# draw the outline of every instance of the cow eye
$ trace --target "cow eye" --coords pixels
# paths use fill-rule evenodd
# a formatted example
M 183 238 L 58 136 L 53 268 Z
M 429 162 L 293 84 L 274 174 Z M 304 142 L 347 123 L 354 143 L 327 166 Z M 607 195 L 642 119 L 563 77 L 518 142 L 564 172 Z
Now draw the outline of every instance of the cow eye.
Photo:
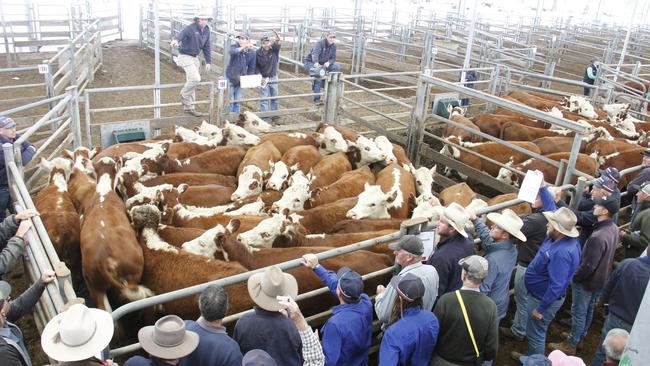
M 237 134 L 238 137 L 242 138 L 246 137 L 242 134 Z
M 375 203 L 371 203 L 370 206 L 371 207 L 375 207 L 376 204 Z
M 258 126 L 259 124 L 259 122 L 258 121 L 254 121 L 251 123 L 255 126 Z
M 213 136 L 217 135 L 217 132 L 214 132 L 210 135 Z
M 419 180 L 417 180 L 416 183 L 418 185 L 422 185 L 421 181 Z
M 261 233 L 261 237 L 264 238 L 269 238 L 270 236 L 270 234 L 266 232 L 262 232 L 264 233 Z
M 287 174 L 284 174 L 282 177 L 282 179 L 286 179 L 287 178 Z
M 365 151 L 370 151 L 370 147 L 365 147 Z
M 336 140 L 334 139 L 329 140 L 333 143 L 336 143 Z

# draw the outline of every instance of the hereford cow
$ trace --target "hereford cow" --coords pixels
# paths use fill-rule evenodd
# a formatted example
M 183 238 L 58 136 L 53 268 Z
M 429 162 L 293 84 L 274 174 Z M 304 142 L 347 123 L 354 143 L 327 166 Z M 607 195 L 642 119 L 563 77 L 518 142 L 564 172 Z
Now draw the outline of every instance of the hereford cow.
M 111 158 L 106 157 L 96 162 L 96 169 L 98 180 L 95 194 L 86 202 L 80 237 L 83 275 L 91 298 L 99 309 L 110 309 L 109 305 L 105 300 L 107 290 L 112 287 L 119 289 L 126 298 L 132 300 L 146 297 L 152 293 L 146 288 L 139 285 L 144 265 L 143 253 L 126 213 L 124 202 L 117 195 L 114 190 L 115 176 L 120 164 Z
M 261 169 L 264 179 L 270 175 L 270 163 L 279 161 L 282 157 L 282 155 L 272 143 L 267 141 L 251 148 L 247 151 L 238 168 L 236 176 L 239 177 L 246 166 L 253 165 Z
M 312 191 L 312 195 L 307 204 L 307 208 L 313 208 L 324 204 L 333 202 L 339 199 L 357 196 L 363 192 L 365 184 L 375 184 L 375 177 L 369 167 L 365 166 L 354 170 L 346 172 L 336 181 L 324 187 L 317 188 Z
M 142 183 L 146 186 L 156 186 L 162 184 L 171 184 L 176 187 L 182 184 L 186 184 L 190 186 L 219 185 L 226 187 L 230 187 L 234 188 L 237 187 L 237 178 L 230 175 L 226 175 L 207 173 L 171 173 L 148 179 Z
M 452 124 L 447 124 L 444 130 L 443 135 L 445 137 L 456 136 L 461 140 L 473 142 L 479 142 L 483 141 L 483 138 L 475 134 L 461 128 L 450 125 Z M 466 111 L 465 109 L 458 107 L 452 107 L 450 104 L 448 107 L 449 119 L 454 122 L 478 131 L 480 130 L 470 119 L 465 117 L 464 115 Z
M 440 201 L 445 207 L 454 202 L 459 204 L 464 207 L 468 206 L 476 197 L 476 193 L 465 183 L 459 183 L 446 188 L 440 192 L 439 197 Z
M 343 173 L 352 170 L 352 166 L 344 153 L 341 152 L 325 156 L 313 167 L 311 174 L 315 179 L 311 185 L 312 189 L 326 186 L 333 183 L 341 177 Z
M 357 197 L 351 197 L 349 198 L 345 198 L 313 208 L 303 211 L 298 215 L 302 216 L 300 223 L 309 233 L 316 234 L 329 232 L 338 222 L 346 219 L 347 212 L 355 206 L 357 202 Z
M 377 162 L 384 162 L 387 158 L 387 154 L 382 151 L 373 140 L 360 135 L 356 141 L 348 141 L 349 148 L 347 154 L 349 160 L 353 167 L 355 168 Z
M 347 214 L 347 218 L 352 219 L 375 218 L 409 218 L 411 209 L 408 203 L 409 196 L 416 196 L 415 182 L 412 174 L 407 170 L 395 164 L 391 164 L 378 173 L 376 181 L 376 185 L 365 184 L 364 190 L 359 196 L 357 204 Z
M 265 134 L 260 137 L 262 143 L 267 141 L 271 141 L 281 154 L 285 154 L 292 147 L 304 145 L 310 145 L 315 147 L 319 146 L 315 138 L 318 134 L 313 132 L 306 133 L 302 132 L 290 132 L 288 133 L 271 133 Z
M 515 90 L 508 93 L 507 97 L 517 100 L 521 103 L 530 107 L 541 110 L 550 110 L 554 107 L 561 108 L 561 102 L 549 100 L 545 98 L 541 98 L 537 96 L 521 91 Z
M 503 140 L 512 141 L 525 141 L 529 142 L 541 137 L 552 136 L 573 136 L 575 132 L 553 130 L 524 126 L 518 123 L 509 122 L 503 125 L 503 126 L 500 138 Z
M 83 209 L 87 201 L 91 198 L 95 191 L 96 187 L 95 171 L 91 159 L 94 154 L 94 150 L 90 150 L 84 147 L 79 147 L 73 152 L 64 149 L 61 153 L 74 161 L 73 169 L 67 185 L 74 205 L 79 214 L 83 214 Z
M 263 120 L 256 115 L 252 112 L 248 111 L 242 111 L 239 115 L 236 125 L 242 127 L 246 130 L 256 135 L 260 135 L 271 131 L 272 127 L 269 123 Z
M 482 114 L 471 118 L 472 122 L 483 132 L 492 136 L 499 138 L 501 135 L 501 131 L 504 125 L 509 122 L 517 123 L 531 127 L 542 128 L 547 128 L 551 126 L 540 121 L 531 120 L 530 118 L 521 116 L 504 115 L 494 114 Z
M 640 165 L 641 165 L 643 156 L 644 148 L 630 150 L 614 153 L 610 155 L 598 157 L 603 168 L 614 167 L 621 171 L 625 169 Z M 622 176 L 618 184 L 619 189 L 620 188 L 626 187 L 629 181 L 635 178 L 636 173 Z
M 272 203 L 270 212 L 281 213 L 287 215 L 291 213 L 303 211 L 306 203 L 311 197 L 310 187 L 312 180 L 311 176 L 307 177 L 301 171 L 297 171 L 290 179 L 289 187 L 282 193 L 282 197 L 278 200 Z
M 487 205 L 492 206 L 505 202 L 515 199 L 517 199 L 518 193 L 509 193 L 507 194 L 502 194 L 494 197 L 488 200 Z M 526 202 L 522 202 L 513 206 L 507 207 L 519 215 L 527 215 L 532 213 L 532 207 L 530 203 Z
M 547 155 L 552 153 L 561 152 L 568 152 L 572 151 L 574 141 L 574 137 L 566 137 L 549 136 L 545 137 L 538 138 L 532 141 L 536 145 L 537 145 L 540 151 L 539 154 L 543 155 Z M 582 139 L 579 152 L 584 153 L 584 150 L 587 143 Z
M 281 160 L 277 162 L 269 162 L 270 166 L 271 175 L 266 184 L 266 188 L 280 191 L 286 187 L 289 177 L 293 175 L 297 170 L 301 170 L 304 174 L 308 174 L 314 165 L 320 160 L 321 156 L 317 149 L 313 146 L 309 145 L 302 145 L 293 147 L 283 154 Z
M 375 138 L 374 140 L 379 149 L 386 154 L 386 159 L 381 163 L 385 166 L 390 164 L 395 163 L 403 167 L 412 166 L 411 160 L 409 160 L 403 147 L 399 145 L 392 143 L 385 136 L 381 135 Z
M 543 161 L 535 159 L 530 159 L 520 163 L 512 165 L 512 168 L 516 169 L 525 173 L 528 170 L 538 170 L 542 171 L 547 182 L 554 183 L 559 169 Z M 584 154 L 578 154 L 575 167 L 576 170 L 594 177 L 599 165 L 596 160 L 589 156 Z M 502 168 L 496 178 L 507 184 L 518 186 L 520 179 L 519 175 L 506 168 Z M 565 160 L 569 161 L 570 153 L 562 152 L 547 155 L 546 157 L 556 161 Z M 573 176 L 572 184 L 577 183 L 577 177 Z
M 437 166 L 434 165 L 432 168 L 421 167 L 417 169 L 411 166 L 410 170 L 414 177 L 416 186 L 417 192 L 419 196 L 424 198 L 433 197 L 432 188 L 433 190 L 434 177 L 436 173 Z
M 617 152 L 621 152 L 629 150 L 638 149 L 639 145 L 630 143 L 626 140 L 615 140 L 611 141 L 597 140 L 586 145 L 584 153 L 586 154 L 597 157 L 599 156 L 610 155 Z
M 318 144 L 320 153 L 324 155 L 341 152 L 348 152 L 348 145 L 347 140 L 343 137 L 342 133 L 333 126 L 324 123 L 320 123 L 316 130 L 318 134 L 315 139 Z
M 232 194 L 235 192 L 235 188 L 212 184 L 212 185 L 189 186 L 179 195 L 179 203 L 186 205 L 202 207 L 209 207 L 223 205 L 230 203 Z
M 240 164 L 246 153 L 243 148 L 236 146 L 223 146 L 194 156 L 184 160 L 172 160 L 169 166 L 166 170 L 166 173 L 180 172 L 199 173 L 206 173 L 236 176 Z

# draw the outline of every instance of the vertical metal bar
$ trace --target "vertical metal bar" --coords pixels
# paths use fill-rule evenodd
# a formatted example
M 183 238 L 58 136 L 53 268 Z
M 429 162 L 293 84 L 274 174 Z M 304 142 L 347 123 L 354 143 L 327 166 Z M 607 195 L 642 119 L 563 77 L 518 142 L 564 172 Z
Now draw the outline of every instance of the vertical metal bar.
M 215 85 L 214 81 L 211 80 L 211 82 L 209 86 L 209 99 L 210 101 L 208 115 L 208 123 L 212 123 L 213 114 L 214 110 L 214 103 Z
M 70 126 L 71 133 L 73 134 L 73 146 L 75 149 L 83 145 L 82 136 L 81 137 L 80 119 L 78 105 L 78 91 L 76 85 L 72 85 L 65 90 L 71 97 L 68 103 L 68 112 L 69 112 L 71 121 Z
M 471 56 L 474 37 L 474 33 L 476 21 L 476 15 L 478 7 L 478 0 L 474 0 L 473 13 L 470 25 L 469 35 L 468 42 L 464 59 L 463 65 L 463 69 L 460 76 L 460 81 L 463 82 L 465 81 L 466 69 L 470 68 L 470 62 Z
M 89 91 L 85 89 L 84 93 L 85 109 L 84 107 L 85 112 L 85 116 L 86 138 L 86 146 L 93 146 L 92 138 L 91 123 L 91 114 L 90 95 Z M 101 146 L 101 141 L 100 144 Z
M 583 177 L 579 177 L 577 181 L 576 188 L 576 190 L 573 195 L 569 204 L 569 207 L 573 209 L 577 209 L 580 202 L 582 198 L 582 193 L 587 183 L 587 180 Z
M 123 31 L 124 29 L 122 15 L 122 0 L 118 0 L 118 10 L 117 8 L 118 16 L 118 23 L 119 39 L 122 40 L 123 38 Z M 155 1 L 156 3 L 159 1 Z
M 581 144 L 582 134 L 576 132 L 574 139 L 569 160 L 564 179 L 562 184 L 566 184 L 570 183 L 575 169 L 575 166 L 579 152 Z
M 44 74 L 43 75 L 45 80 L 46 96 L 48 99 L 54 97 L 54 87 L 52 71 L 51 69 L 52 65 L 51 65 L 49 60 L 43 60 L 43 63 L 47 65 L 48 69 L 46 73 Z M 49 104 L 48 102 L 48 108 L 50 111 L 53 107 L 54 109 L 55 103 L 54 102 L 50 102 Z
M 411 114 L 407 139 L 407 152 L 411 161 L 415 163 L 419 155 L 419 146 L 418 142 L 424 126 L 424 115 L 426 112 L 426 100 L 428 89 L 428 83 L 426 82 L 420 77 L 418 80 L 418 85 L 416 95 L 416 102 Z
M 69 86 L 77 84 L 76 69 L 75 53 L 76 47 L 74 40 L 71 39 L 69 45 L 69 68 L 68 73 L 69 71 Z
M 160 82 L 160 33 L 159 16 L 159 12 L 158 1 L 153 1 L 154 23 L 154 37 L 155 48 L 154 52 L 155 58 L 155 76 L 154 103 L 154 118 L 158 119 L 161 117 L 160 98 L 160 88 L 159 90 Z
M 323 111 L 323 120 L 327 122 L 327 123 L 338 124 L 338 108 L 342 94 L 342 84 L 339 79 L 341 74 L 340 72 L 327 74 L 325 97 L 325 105 Z
M 617 80 L 618 76 L 622 63 L 623 64 L 627 49 L 631 32 L 631 29 L 634 22 L 634 19 L 637 13 L 638 6 L 639 0 L 636 0 L 635 3 L 634 9 L 631 16 L 628 24 L 625 38 L 620 57 L 616 68 L 616 72 L 613 78 L 614 84 Z
M 139 32 L 139 45 L 141 48 L 144 47 L 143 42 L 143 35 L 144 31 L 143 26 L 145 20 L 144 17 L 143 5 L 144 4 L 140 3 L 139 8 L 139 28 L 138 26 Z

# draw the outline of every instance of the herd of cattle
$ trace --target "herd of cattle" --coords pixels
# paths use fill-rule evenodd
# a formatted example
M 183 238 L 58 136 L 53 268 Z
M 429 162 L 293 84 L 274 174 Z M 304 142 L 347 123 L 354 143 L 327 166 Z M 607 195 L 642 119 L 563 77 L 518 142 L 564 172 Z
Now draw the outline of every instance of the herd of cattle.
M 576 170 L 594 177 L 598 166 L 608 167 L 613 166 L 620 170 L 641 164 L 641 151 L 648 145 L 650 125 L 629 115 L 629 104 L 615 104 L 605 105 L 602 109 L 593 107 L 584 97 L 576 96 L 561 98 L 533 92 L 512 91 L 503 98 L 514 102 L 538 109 L 552 115 L 570 120 L 587 127 L 581 138 L 580 153 L 577 158 Z M 481 114 L 468 119 L 464 115 L 464 110 L 458 107 L 450 109 L 452 121 L 500 139 L 508 141 L 517 146 L 556 161 L 568 160 L 574 140 L 574 132 L 533 119 L 526 115 L 503 108 L 498 108 L 494 114 Z M 452 144 L 459 145 L 520 171 L 533 170 L 542 170 L 549 182 L 554 182 L 558 171 L 555 166 L 495 142 L 484 142 L 481 137 L 464 129 L 448 124 L 444 131 L 444 136 L 450 144 L 444 146 L 441 152 L 479 170 L 487 173 L 508 184 L 518 185 L 519 176 L 510 170 L 466 152 Z M 628 183 L 625 176 L 620 183 L 622 188 Z
M 75 287 L 99 308 L 110 309 L 109 296 L 113 305 L 226 277 L 299 257 L 303 254 L 323 251 L 395 232 L 403 220 L 416 216 L 436 221 L 443 203 L 464 202 L 468 197 L 466 184 L 448 188 L 436 197 L 431 193 L 435 169 L 415 169 L 400 146 L 394 145 L 383 136 L 371 139 L 343 127 L 321 124 L 314 132 L 269 133 L 270 125 L 246 110 L 235 124 L 227 123 L 221 128 L 204 122 L 193 130 L 177 127 L 174 134 L 154 140 L 113 145 L 100 152 L 83 148 L 64 152 L 63 157 L 40 162 L 49 172 L 49 184 L 36 195 L 35 202 L 49 235 L 60 256 L 74 272 L 84 277 L 75 279 Z M 363 275 L 392 266 L 393 259 L 386 243 L 365 251 L 359 251 L 326 260 L 323 264 L 332 271 L 347 265 Z M 245 283 L 226 287 L 230 294 L 230 314 L 252 307 Z M 196 298 L 190 297 L 165 304 L 161 310 L 188 318 L 197 317 Z M 320 280 L 306 267 L 289 270 L 298 280 L 301 293 L 322 287 Z M 331 295 L 301 303 L 306 313 L 314 313 L 331 304 Z M 381 277 L 367 282 L 369 292 L 388 278 Z

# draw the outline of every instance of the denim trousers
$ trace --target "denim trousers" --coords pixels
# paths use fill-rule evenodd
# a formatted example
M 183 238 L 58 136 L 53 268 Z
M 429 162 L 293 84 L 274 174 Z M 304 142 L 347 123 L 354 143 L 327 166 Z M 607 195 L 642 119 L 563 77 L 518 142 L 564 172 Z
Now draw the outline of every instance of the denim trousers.
M 592 361 L 592 366 L 602 366 L 605 360 L 605 353 L 602 345 L 608 332 L 612 329 L 617 328 L 624 329 L 630 332 L 633 325 L 619 318 L 615 315 L 610 312 L 608 316 L 607 316 L 603 325 L 602 333 L 597 351 Z
M 525 338 L 526 332 L 526 326 L 529 314 L 527 311 L 527 302 L 528 292 L 526 288 L 524 278 L 526 270 L 527 268 L 518 264 L 515 271 L 514 286 L 514 297 L 516 305 L 516 310 L 511 328 L 512 333 Z
M 320 94 L 322 88 L 325 84 L 325 78 L 320 80 L 314 80 L 312 87 L 312 91 L 316 94 Z M 327 72 L 336 72 L 340 71 L 340 65 L 335 63 L 329 65 L 326 69 Z M 307 62 L 304 66 L 309 75 L 309 70 L 313 67 L 313 63 Z M 314 101 L 319 102 L 321 98 L 320 95 L 314 95 Z
M 237 103 L 232 103 L 232 101 L 236 100 L 240 100 L 242 97 L 241 87 L 239 86 L 233 86 L 231 83 L 229 90 L 229 95 L 231 104 L 230 105 L 230 112 L 233 113 L 239 113 L 240 111 L 240 105 L 237 101 Z
M 532 295 L 527 297 L 527 307 L 528 319 L 526 329 L 526 334 L 528 341 L 528 350 L 527 355 L 540 354 L 545 354 L 546 335 L 550 324 L 554 318 L 557 312 L 563 304 L 565 297 L 559 299 L 550 304 L 543 314 L 543 317 L 540 321 L 532 317 L 532 313 L 539 305 L 540 301 L 536 299 Z
M 593 292 L 586 290 L 582 284 L 576 282 L 572 282 L 572 302 L 571 313 L 572 321 L 571 330 L 568 341 L 571 346 L 576 347 L 580 341 L 587 333 L 592 321 L 594 309 L 600 296 L 600 292 Z
M 260 88 L 260 98 L 273 97 L 278 96 L 278 91 L 277 76 L 270 78 L 269 82 L 265 86 Z M 278 110 L 279 103 L 277 99 L 272 99 L 268 100 L 260 100 L 260 112 L 265 112 L 270 110 L 273 111 Z M 268 108 L 270 104 L 270 109 Z

